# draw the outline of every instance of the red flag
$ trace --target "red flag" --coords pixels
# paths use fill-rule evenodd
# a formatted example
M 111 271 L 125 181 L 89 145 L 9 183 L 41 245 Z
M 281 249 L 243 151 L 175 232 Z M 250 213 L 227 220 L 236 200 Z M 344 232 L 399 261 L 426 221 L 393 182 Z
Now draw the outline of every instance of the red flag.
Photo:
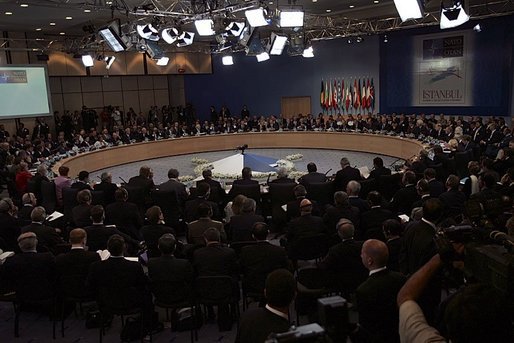
M 370 101 L 371 109 L 374 110 L 375 104 L 375 92 L 374 87 L 373 78 L 371 79 L 370 92 Z
M 334 87 L 332 102 L 333 107 L 335 110 L 338 106 L 338 100 L 337 102 L 338 95 L 338 91 L 337 82 L 338 81 L 334 80 L 333 89 Z
M 367 81 L 366 90 L 366 100 L 367 98 L 366 108 L 369 109 L 371 108 L 371 102 L 370 85 L 370 81 L 368 77 Z
M 323 109 L 324 107 L 324 84 L 322 79 L 321 84 L 320 101 L 321 108 Z
M 365 79 L 362 80 L 361 97 L 361 106 L 364 110 L 366 107 L 367 102 L 366 95 L 366 90 Z

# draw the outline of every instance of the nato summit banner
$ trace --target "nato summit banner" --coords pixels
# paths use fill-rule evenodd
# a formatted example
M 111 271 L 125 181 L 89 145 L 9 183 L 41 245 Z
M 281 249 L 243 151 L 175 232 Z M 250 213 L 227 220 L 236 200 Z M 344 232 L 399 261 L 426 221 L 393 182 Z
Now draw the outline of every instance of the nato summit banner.
M 467 31 L 453 32 L 414 36 L 414 43 L 415 50 L 414 59 L 414 76 L 412 105 L 425 107 L 440 106 L 473 106 L 473 68 L 472 39 Z

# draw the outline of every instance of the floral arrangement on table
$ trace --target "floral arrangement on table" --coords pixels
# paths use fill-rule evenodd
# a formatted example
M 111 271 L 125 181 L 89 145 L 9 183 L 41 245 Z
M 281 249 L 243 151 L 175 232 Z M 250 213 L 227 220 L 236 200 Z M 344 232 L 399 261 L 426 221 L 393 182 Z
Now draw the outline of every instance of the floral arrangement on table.
M 285 159 L 281 159 L 276 162 L 277 167 L 282 167 L 286 169 L 290 173 L 295 171 L 295 167 L 294 163 L 290 161 Z M 212 163 L 206 163 L 197 165 L 194 169 L 194 175 L 200 176 L 204 170 L 209 169 L 213 169 Z M 213 172 L 213 178 L 224 179 L 236 179 L 241 175 L 238 173 L 231 174 L 227 173 L 225 174 Z M 257 179 L 266 178 L 269 176 L 276 176 L 277 173 L 275 171 L 271 172 L 259 172 L 253 171 L 252 174 L 253 178 Z M 298 172 L 302 175 L 306 173 Z
M 195 173 L 193 174 L 200 176 L 204 170 L 211 170 L 213 169 L 213 165 L 210 163 L 202 163 L 204 164 L 200 164 L 195 167 L 193 172 Z
M 193 164 L 200 165 L 209 163 L 210 162 L 206 159 L 195 157 L 194 156 L 191 160 L 192 165 Z
M 288 155 L 284 158 L 287 160 L 290 161 L 297 161 L 302 159 L 303 157 L 303 155 L 298 153 L 294 154 Z
M 178 179 L 179 181 L 184 183 L 187 182 L 192 181 L 196 178 L 194 176 L 190 175 L 186 175 L 182 176 L 179 176 Z
M 305 171 L 293 171 L 289 173 L 289 177 L 297 180 L 301 177 L 307 174 L 307 172 Z

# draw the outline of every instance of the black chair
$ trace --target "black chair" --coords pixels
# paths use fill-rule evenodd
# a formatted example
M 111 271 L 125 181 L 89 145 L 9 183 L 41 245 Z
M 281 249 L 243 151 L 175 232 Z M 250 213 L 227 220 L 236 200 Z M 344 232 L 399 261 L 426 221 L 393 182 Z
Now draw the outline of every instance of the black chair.
M 375 179 L 368 179 L 370 180 L 365 180 L 359 181 L 361 188 L 359 195 L 362 199 L 366 199 L 368 194 L 369 193 L 377 189 Z
M 231 318 L 236 319 L 239 323 L 239 283 L 229 276 L 201 276 L 196 279 L 194 288 L 196 295 L 196 303 L 199 305 L 218 306 L 218 310 L 222 307 L 231 306 Z
M 329 240 L 326 234 L 321 234 L 300 238 L 293 242 L 289 244 L 288 249 L 288 256 L 293 262 L 296 270 L 297 264 L 299 260 L 305 261 L 314 260 L 318 260 L 325 256 L 328 252 L 329 246 Z
M 46 212 L 50 214 L 54 212 L 57 206 L 57 203 L 55 186 L 54 182 L 51 182 L 43 180 L 41 183 L 41 195 L 42 199 L 40 199 L 41 203 L 41 207 L 42 206 L 45 208 Z
M 143 217 L 144 217 L 144 213 L 146 209 L 146 204 L 147 194 L 145 194 L 145 192 L 144 188 L 136 187 L 128 185 L 124 185 L 123 187 L 128 191 L 128 201 L 133 203 L 137 205 L 139 210 Z
M 180 221 L 182 210 L 179 204 L 178 198 L 176 192 L 172 191 L 162 191 L 156 189 L 151 192 L 151 198 L 154 204 L 160 207 L 164 217 L 164 221 L 170 226 L 176 230 L 183 229 L 180 224 Z
M 234 184 L 231 189 L 230 192 L 230 196 L 233 198 L 229 200 L 232 200 L 235 196 L 239 195 L 243 195 L 256 201 L 257 207 L 260 207 L 261 197 L 260 185 L 258 184 L 244 185 Z
M 307 199 L 317 201 L 321 208 L 333 202 L 333 196 L 335 191 L 333 182 L 326 182 L 324 183 L 311 183 L 307 185 Z
M 311 267 L 307 268 L 303 268 L 297 271 L 296 275 L 297 283 L 297 294 L 295 298 L 296 325 L 300 325 L 300 315 L 308 315 L 316 312 L 317 306 L 317 299 L 318 299 L 323 297 L 332 292 L 328 286 L 329 282 L 328 281 L 329 276 L 325 270 L 322 270 L 316 267 Z
M 243 247 L 253 245 L 259 244 L 259 242 L 257 241 L 237 241 L 239 242 L 234 242 L 230 244 L 230 248 L 234 249 L 234 252 L 235 250 L 237 256 L 239 257 L 242 249 Z
M 439 164 L 433 165 L 432 167 L 436 172 L 436 179 L 444 183 L 445 182 L 448 175 L 448 172 L 444 165 L 441 163 Z
M 190 328 L 191 338 L 191 342 L 193 342 L 197 333 L 196 327 L 197 321 L 201 319 L 196 317 L 196 308 L 193 299 L 192 285 L 185 282 L 151 281 L 150 284 L 150 289 L 154 297 L 154 305 L 158 307 L 166 309 L 166 317 L 169 322 L 170 319 L 169 310 L 175 310 L 188 307 L 191 308 L 192 315 L 191 330 Z
M 456 167 L 455 165 L 457 175 L 461 178 L 461 179 L 469 176 L 468 165 L 469 161 L 471 161 L 472 156 L 472 152 L 468 151 L 464 152 L 456 152 L 454 156 Z
M 86 287 L 86 281 L 87 275 L 75 274 L 70 275 L 64 275 L 60 277 L 59 282 L 62 300 L 61 307 L 61 334 L 64 338 L 66 313 L 67 305 L 72 303 L 76 306 L 78 303 L 82 315 L 83 311 L 82 304 L 91 302 L 95 301 L 94 296 L 90 293 Z M 76 314 L 76 308 L 75 311 Z
M 273 230 L 275 232 L 281 232 L 285 226 L 287 222 L 287 214 L 282 208 L 282 206 L 295 199 L 294 193 L 293 189 L 296 187 L 296 183 L 271 183 L 269 186 L 269 192 L 271 204 L 271 210 Z
M 63 202 L 63 213 L 65 218 L 67 222 L 72 222 L 73 220 L 73 213 L 72 211 L 74 207 L 78 205 L 77 198 L 77 194 L 79 190 L 75 188 L 63 188 L 62 190 Z
M 95 190 L 91 191 L 92 199 L 92 205 L 100 205 L 104 207 L 105 207 L 105 203 L 104 192 L 102 191 L 93 191 Z
M 32 193 L 37 194 L 36 182 L 33 180 L 28 180 L 27 183 L 27 192 L 28 192 Z M 22 195 L 21 193 L 20 196 Z M 39 198 L 38 200 L 40 200 Z
M 389 175 L 380 175 L 378 182 L 378 191 L 388 202 L 401 187 L 402 174 L 400 173 Z

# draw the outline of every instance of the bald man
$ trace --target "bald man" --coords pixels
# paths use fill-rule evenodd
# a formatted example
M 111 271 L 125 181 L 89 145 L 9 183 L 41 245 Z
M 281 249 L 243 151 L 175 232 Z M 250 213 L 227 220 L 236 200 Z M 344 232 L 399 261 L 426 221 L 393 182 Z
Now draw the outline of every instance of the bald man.
M 325 233 L 326 233 L 325 227 L 322 218 L 317 216 L 313 216 L 312 213 L 313 206 L 311 201 L 308 199 L 303 199 L 300 203 L 300 217 L 294 219 L 289 222 L 286 234 L 287 239 L 289 244 L 293 244 L 297 241 L 302 238 L 310 237 Z
M 388 270 L 386 266 L 388 261 L 389 254 L 387 246 L 384 242 L 375 239 L 371 239 L 364 242 L 361 251 L 361 257 L 364 267 L 369 270 L 369 278 L 359 286 L 356 292 L 360 328 L 358 333 L 370 342 L 381 342 L 388 343 L 399 342 L 398 325 L 398 318 L 399 314 L 396 302 L 396 298 L 399 291 L 407 279 L 400 273 Z

